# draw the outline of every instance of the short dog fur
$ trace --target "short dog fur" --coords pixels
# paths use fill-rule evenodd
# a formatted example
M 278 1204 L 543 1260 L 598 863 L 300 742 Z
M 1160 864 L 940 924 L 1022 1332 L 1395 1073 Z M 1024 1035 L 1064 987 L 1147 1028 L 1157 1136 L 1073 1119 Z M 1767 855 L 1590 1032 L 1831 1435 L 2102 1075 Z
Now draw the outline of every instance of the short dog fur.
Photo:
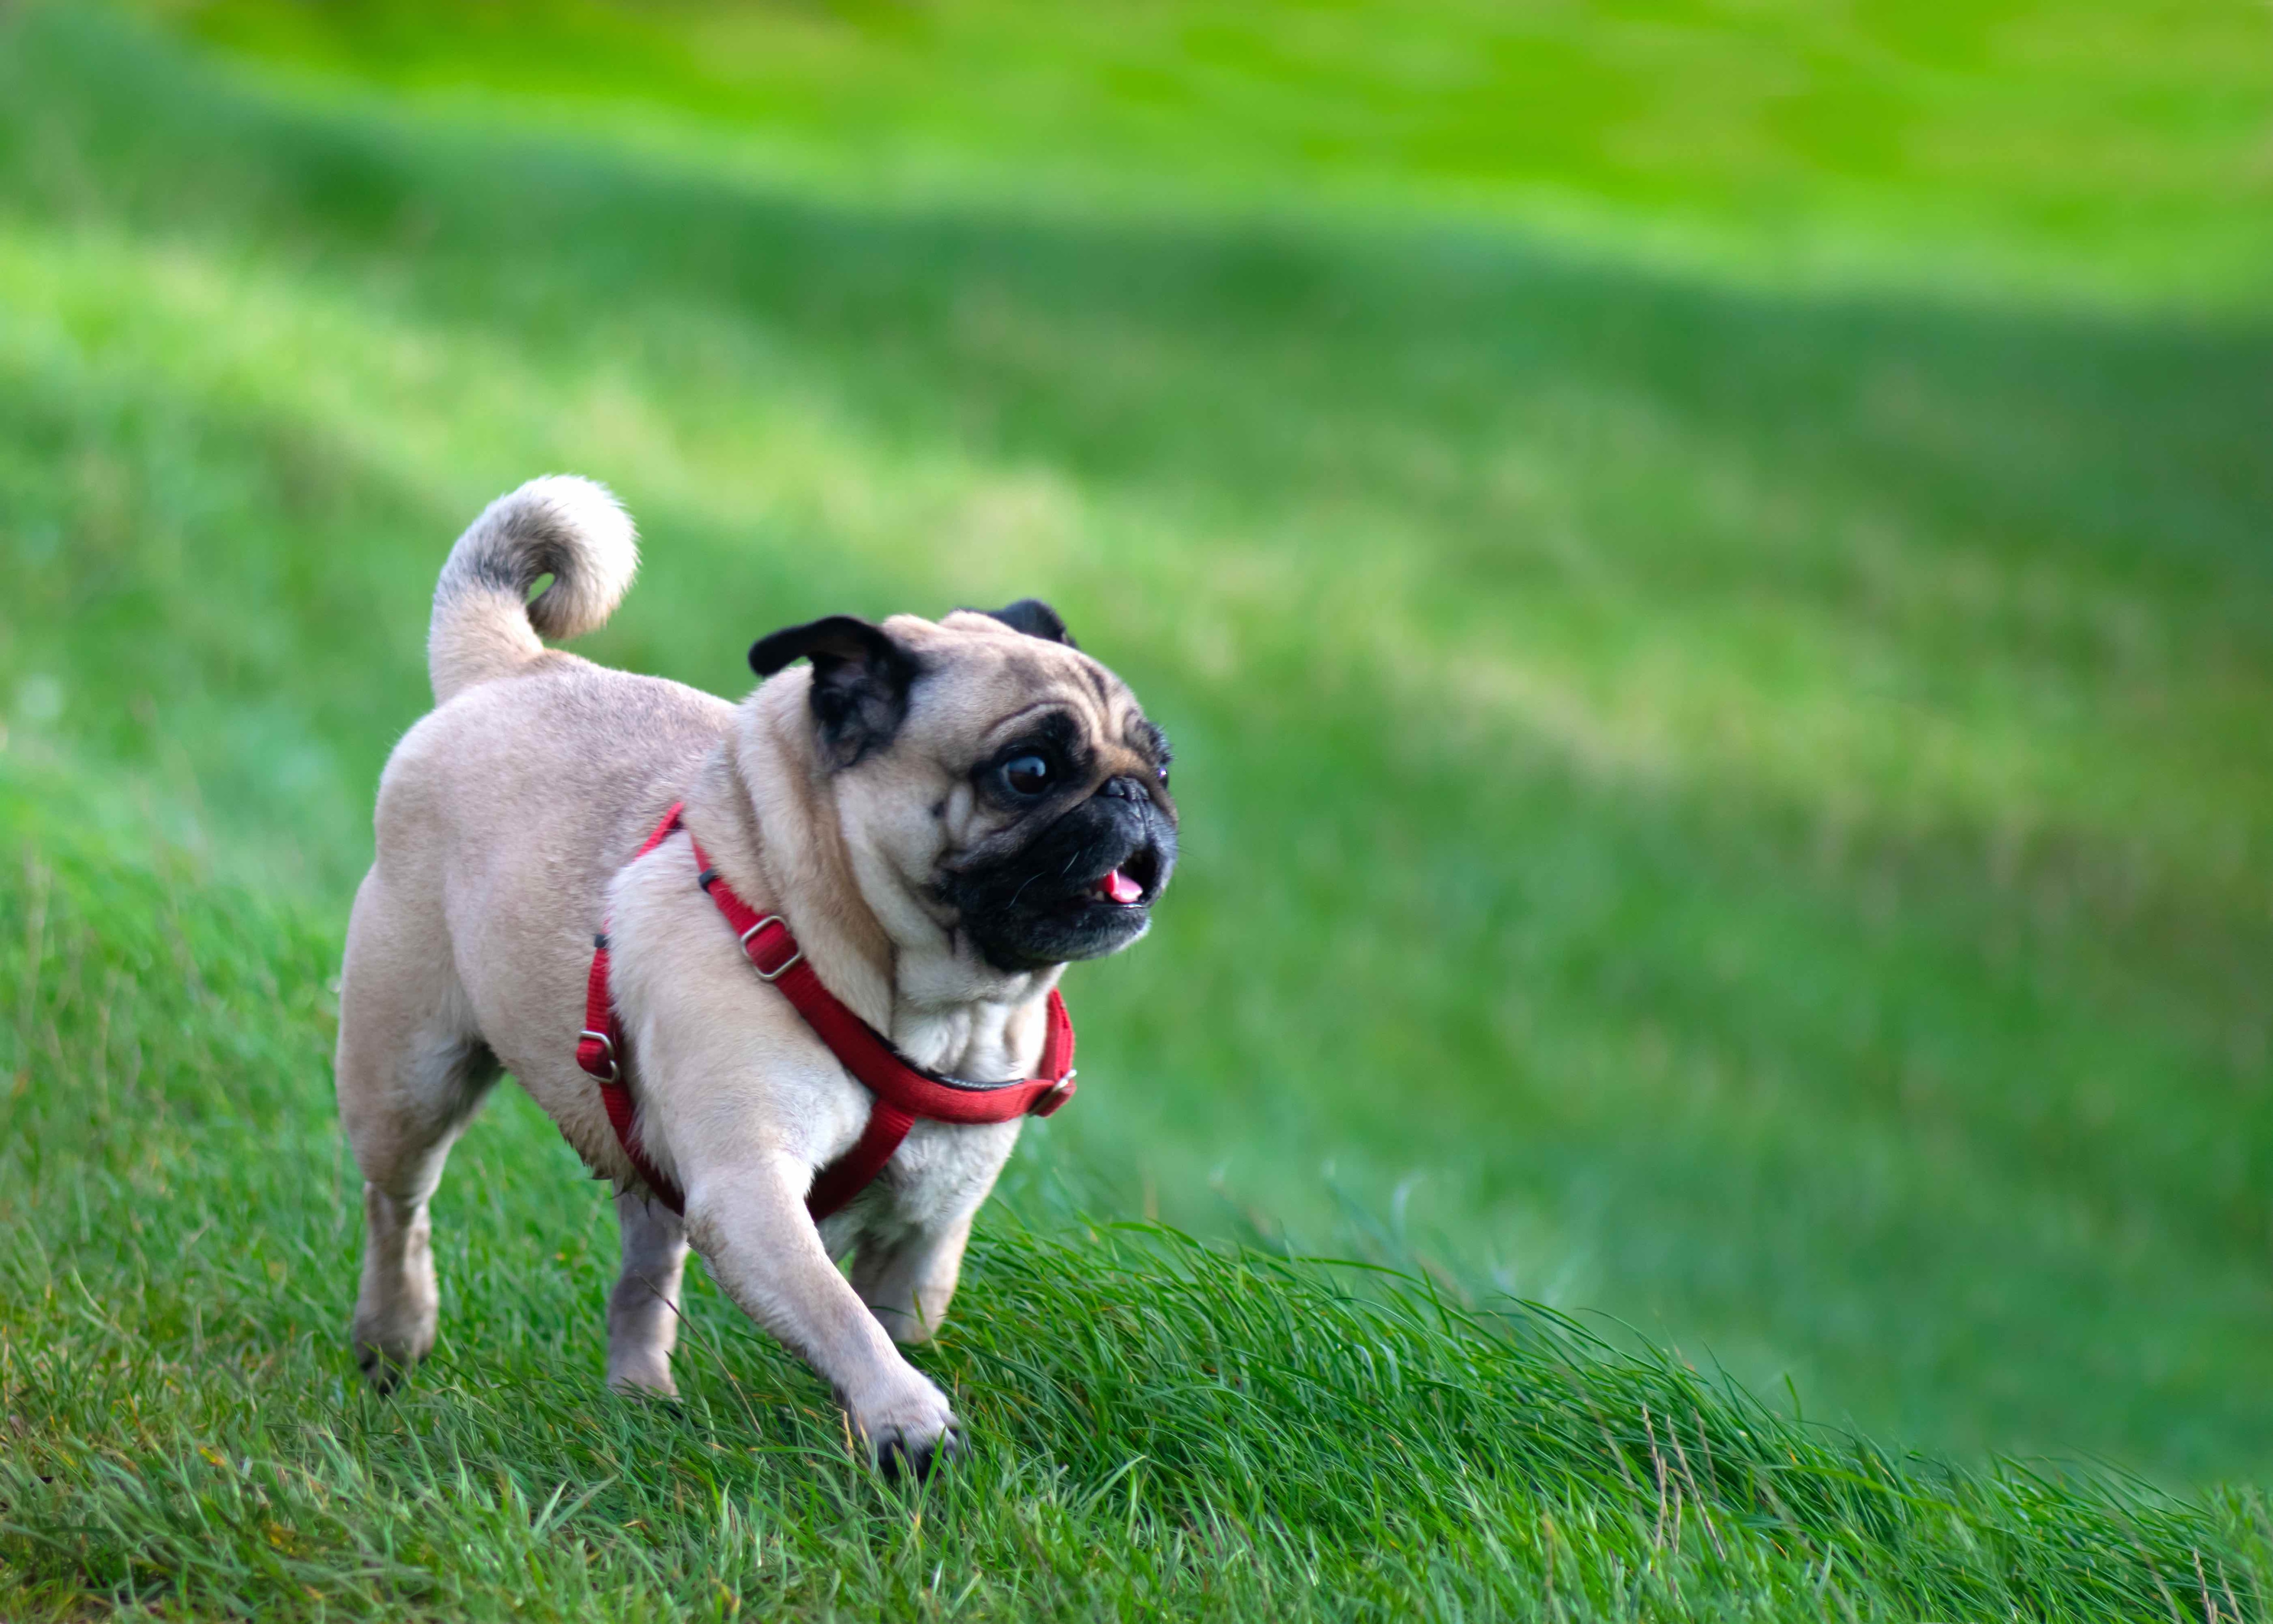
M 784 914 L 825 985 L 918 1065 L 977 1080 L 1028 1076 L 1045 1037 L 1045 999 L 1067 960 L 1114 951 L 1141 936 L 1176 858 L 1166 743 L 1122 682 L 1077 648 L 1046 605 L 871 623 L 842 615 L 772 634 L 750 651 L 764 682 L 739 704 L 544 647 L 599 627 L 622 598 L 638 562 L 631 522 L 602 486 L 558 476 L 534 481 L 491 505 L 454 546 L 437 583 L 428 650 L 436 705 L 396 747 L 378 792 L 375 861 L 356 895 L 345 951 L 336 1075 L 341 1118 L 364 1178 L 367 1238 L 352 1335 L 363 1367 L 384 1387 L 432 1348 L 438 1304 L 428 1210 L 449 1149 L 502 1068 L 515 1075 L 594 1169 L 616 1182 L 623 1267 L 608 1304 L 608 1381 L 619 1389 L 669 1395 L 683 1260 L 692 1243 L 730 1297 L 827 1380 L 879 1463 L 921 1470 L 957 1442 L 949 1402 L 897 1350 L 932 1333 L 949 1307 L 972 1217 L 1014 1145 L 1019 1126 L 918 1124 L 878 1181 L 817 1229 L 802 1205 L 813 1177 L 859 1136 L 871 1101 L 781 996 L 757 980 L 697 881 L 686 831 L 627 861 L 672 801 L 726 881 L 755 906 Z M 684 1222 L 646 1195 L 574 1054 L 593 936 L 605 921 L 647 1154 L 686 1195 Z

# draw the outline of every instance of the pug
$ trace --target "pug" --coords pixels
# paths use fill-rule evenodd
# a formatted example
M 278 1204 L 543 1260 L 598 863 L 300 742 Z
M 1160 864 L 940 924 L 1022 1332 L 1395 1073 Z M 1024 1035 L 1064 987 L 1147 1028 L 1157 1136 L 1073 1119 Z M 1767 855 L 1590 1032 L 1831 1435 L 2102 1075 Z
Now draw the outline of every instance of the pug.
M 360 1365 L 383 1390 L 432 1349 L 439 1312 L 429 1207 L 449 1151 L 501 1071 L 510 1071 L 616 1196 L 623 1260 L 608 1304 L 607 1380 L 619 1390 L 669 1395 L 684 1259 L 691 1244 L 730 1298 L 828 1380 L 876 1464 L 920 1473 L 959 1445 L 950 1402 L 899 1350 L 936 1331 L 950 1304 L 973 1217 L 1015 1145 L 1020 1124 L 917 1121 L 867 1187 L 818 1223 L 804 1205 L 816 1176 L 860 1140 L 875 1100 L 778 989 L 761 977 L 705 889 L 722 881 L 757 912 L 781 916 L 824 989 L 916 1068 L 984 1083 L 1031 1077 L 1046 1041 L 1051 996 L 1065 963 L 1116 952 L 1144 936 L 1178 853 L 1167 744 L 1122 680 L 1081 649 L 1046 604 L 871 622 L 844 614 L 769 634 L 751 650 L 761 684 L 738 705 L 671 681 L 611 670 L 545 645 L 601 626 L 629 586 L 638 559 L 632 522 L 602 485 L 551 476 L 499 498 L 459 538 L 439 577 L 427 645 L 435 704 L 394 749 L 377 793 L 375 861 L 356 895 L 345 949 L 335 1077 L 342 1123 L 364 1182 L 366 1238 L 351 1334 Z M 620 1133 L 577 1054 L 596 937 L 604 933 L 634 1124 Z M 643 840 L 679 802 L 678 823 L 637 858 Z M 683 1218 L 655 1196 L 682 1192 Z

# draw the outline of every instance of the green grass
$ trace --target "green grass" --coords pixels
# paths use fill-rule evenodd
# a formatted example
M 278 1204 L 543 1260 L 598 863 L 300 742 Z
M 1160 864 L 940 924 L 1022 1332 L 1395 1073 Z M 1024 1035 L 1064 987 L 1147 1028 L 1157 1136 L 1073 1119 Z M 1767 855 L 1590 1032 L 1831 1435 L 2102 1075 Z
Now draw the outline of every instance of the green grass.
M 920 1358 L 956 1395 L 976 1450 L 927 1488 L 892 1490 L 853 1461 L 823 1387 L 696 1282 L 677 1405 L 613 1401 L 599 1387 L 590 1315 L 610 1274 L 609 1211 L 535 1109 L 515 1099 L 468 1144 L 436 1209 L 451 1328 L 441 1353 L 396 1400 L 370 1398 L 338 1342 L 339 1282 L 357 1243 L 358 1207 L 319 1086 L 329 1037 L 335 923 L 217 880 L 175 851 L 141 866 L 56 812 L 70 785 L 15 785 L 0 815 L 23 862 L 0 890 L 16 929 L 0 945 L 15 1091 L 0 1203 L 0 1378 L 11 1439 L 0 1459 L 0 1605 L 11 1619 L 81 1618 L 93 1600 L 142 1603 L 161 1616 L 292 1618 L 1167 1617 L 1874 1618 L 2260 1616 L 2273 1569 L 2273 1510 L 2254 1490 L 2182 1503 L 2122 1485 L 1962 1471 L 1782 1417 L 1664 1357 L 1625 1358 L 1542 1310 L 1483 1319 L 1414 1283 L 1351 1296 L 1345 1270 L 1210 1250 L 1145 1225 L 1035 1234 L 999 1217 L 975 1252 L 954 1330 Z
M 428 0 L 142 0 L 220 43 L 386 85 L 431 109 L 538 117 L 821 177 L 831 191 L 921 196 L 946 186 L 1094 207 L 1314 205 L 1503 222 L 1778 280 L 1885 274 L 2026 282 L 2105 297 L 2171 297 L 2262 306 L 2273 244 L 2273 176 L 2262 156 L 2273 110 L 2273 21 L 2244 0 L 2027 0 L 1826 6 L 1804 0 L 1513 1 L 1102 0 L 1071 7 L 1001 0 L 937 4 L 489 0 L 439 15 Z
M 2273 588 L 2273 333 L 2253 315 L 2189 313 L 2207 252 L 2158 269 L 2127 186 L 2194 164 L 2202 207 L 2164 222 L 2198 249 L 2248 187 L 2192 124 L 2112 119 L 2133 158 L 2078 173 L 2064 237 L 2031 225 L 2023 171 L 1955 183 L 1915 164 L 1786 201 L 1872 274 L 1803 290 L 1513 231 L 1515 182 L 1488 208 L 1302 167 L 1204 96 L 1144 141 L 1074 118 L 1049 175 L 1009 81 L 940 75 L 877 139 L 943 153 L 941 175 L 888 169 L 825 109 L 747 93 L 757 56 L 671 47 L 710 12 L 498 11 L 571 64 L 604 38 L 636 93 L 695 109 L 676 124 L 501 66 L 494 32 L 419 33 L 369 7 L 323 16 L 393 32 L 398 54 L 350 83 L 307 11 L 203 7 L 206 34 L 304 64 L 277 81 L 117 20 L 36 5 L 0 17 L 0 678 L 9 850 L 0 972 L 14 1048 L 0 1079 L 2 1612 L 169 1592 L 184 1613 L 575 1613 L 604 1590 L 633 1618 L 748 1608 L 993 1611 L 1947 1617 L 2258 1614 L 2269 1560 L 2254 1491 L 2159 1492 L 1981 1467 L 1987 1453 L 2106 1456 L 2168 1485 L 2262 1478 L 2273 1463 L 2261 1373 L 2272 1333 Z M 559 467 L 609 479 L 643 522 L 648 566 L 596 657 L 737 693 L 751 635 L 808 615 L 1050 597 L 1176 736 L 1188 858 L 1153 940 L 1074 979 L 1084 1094 L 1022 1151 L 936 1363 L 971 1406 L 983 1459 L 912 1516 L 840 1462 L 823 1394 L 702 1295 L 683 1411 L 619 1407 L 596 1389 L 602 1206 L 520 1098 L 500 1098 L 444 1184 L 444 1362 L 395 1406 L 365 1404 L 340 1349 L 352 1270 L 351 1190 L 329 1117 L 325 992 L 379 762 L 424 703 L 424 606 L 447 539 L 497 490 Z M 2243 84 L 2252 69 L 2180 28 L 2074 37 L 2062 71 L 1987 64 L 1980 106 L 2088 105 L 2078 82 Z M 2006 297 L 1966 299 L 1878 246 L 1931 214 L 1964 221 L 1985 262 L 2036 267 Z M 1758 245 L 1782 239 L 1737 203 L 1615 187 L 1574 159 L 1557 184 Z M 806 22 L 842 84 L 900 85 L 929 34 Z M 1272 1257 L 1317 1247 L 1422 1270 L 1452 1308 Z M 1209 1252 L 1080 1214 L 1159 1217 L 1265 1252 Z M 1654 1461 L 1660 1422 L 1686 1414 L 1720 1466 Z M 1179 142 L 1221 149 L 1222 173 L 1159 180 Z M 1794 1399 L 1895 1445 L 1796 1425 Z M 2120 309 L 2022 296 L 2122 286 Z

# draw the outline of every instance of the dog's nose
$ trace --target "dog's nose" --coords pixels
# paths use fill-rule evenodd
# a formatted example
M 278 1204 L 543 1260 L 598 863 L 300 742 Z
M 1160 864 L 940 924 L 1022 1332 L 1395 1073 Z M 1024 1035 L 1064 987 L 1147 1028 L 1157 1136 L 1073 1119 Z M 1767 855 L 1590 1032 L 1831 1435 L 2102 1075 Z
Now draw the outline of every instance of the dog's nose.
M 1150 801 L 1150 791 L 1142 780 L 1127 775 L 1109 779 L 1098 792 L 1099 795 L 1136 801 Z

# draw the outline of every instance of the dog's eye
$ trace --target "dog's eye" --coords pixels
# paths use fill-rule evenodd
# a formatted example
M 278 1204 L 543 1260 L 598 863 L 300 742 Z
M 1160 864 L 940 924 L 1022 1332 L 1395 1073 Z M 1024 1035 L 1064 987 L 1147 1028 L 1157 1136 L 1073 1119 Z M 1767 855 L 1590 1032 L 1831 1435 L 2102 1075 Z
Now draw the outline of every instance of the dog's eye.
M 1039 795 L 1050 786 L 1051 765 L 1045 757 L 1035 754 L 1028 754 L 1014 758 L 1006 763 L 1002 770 L 1006 783 L 1014 793 L 1024 796 Z

